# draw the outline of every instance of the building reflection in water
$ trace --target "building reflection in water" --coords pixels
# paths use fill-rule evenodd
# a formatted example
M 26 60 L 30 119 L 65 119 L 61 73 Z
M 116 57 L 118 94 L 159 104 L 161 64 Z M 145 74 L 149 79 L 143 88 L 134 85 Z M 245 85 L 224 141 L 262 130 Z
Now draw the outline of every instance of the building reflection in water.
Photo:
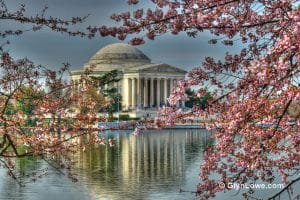
M 117 141 L 114 147 L 105 146 L 95 147 L 91 147 L 75 156 L 79 179 L 86 185 L 92 197 L 98 199 L 109 199 L 128 198 L 135 197 L 135 199 L 141 199 L 145 198 L 152 193 L 163 192 L 176 188 L 175 190 L 179 191 L 180 185 L 186 181 L 187 169 L 197 161 L 202 160 L 202 154 L 204 147 L 209 141 L 209 132 L 202 130 L 162 130 L 160 131 L 148 131 L 137 137 L 129 133 L 111 132 L 103 135 L 104 137 L 113 138 Z

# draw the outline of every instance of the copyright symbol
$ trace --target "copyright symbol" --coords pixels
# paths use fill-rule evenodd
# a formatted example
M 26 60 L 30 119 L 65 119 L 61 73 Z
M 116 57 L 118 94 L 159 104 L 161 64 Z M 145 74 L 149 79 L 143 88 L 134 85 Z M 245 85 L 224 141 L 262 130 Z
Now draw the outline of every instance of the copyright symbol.
M 219 182 L 219 186 L 222 190 L 223 189 L 226 187 L 225 183 L 221 182 L 220 184 Z

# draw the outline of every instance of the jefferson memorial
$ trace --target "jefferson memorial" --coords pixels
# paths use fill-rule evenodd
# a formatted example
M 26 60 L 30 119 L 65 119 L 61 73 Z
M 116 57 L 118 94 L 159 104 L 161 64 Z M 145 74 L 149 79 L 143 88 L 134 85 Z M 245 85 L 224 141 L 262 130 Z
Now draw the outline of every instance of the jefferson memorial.
M 114 85 L 107 86 L 117 88 L 122 97 L 122 110 L 120 114 L 127 114 L 131 117 L 136 117 L 155 116 L 157 108 L 167 104 L 167 99 L 172 89 L 178 81 L 185 78 L 186 71 L 182 69 L 163 63 L 158 64 L 154 63 L 140 50 L 130 45 L 122 43 L 118 43 L 105 46 L 93 55 L 86 64 L 84 64 L 83 69 L 75 70 L 71 71 L 71 78 L 75 85 L 87 68 L 91 70 L 90 76 L 100 76 L 112 70 L 117 70 L 120 81 Z M 177 104 L 184 107 L 184 104 Z

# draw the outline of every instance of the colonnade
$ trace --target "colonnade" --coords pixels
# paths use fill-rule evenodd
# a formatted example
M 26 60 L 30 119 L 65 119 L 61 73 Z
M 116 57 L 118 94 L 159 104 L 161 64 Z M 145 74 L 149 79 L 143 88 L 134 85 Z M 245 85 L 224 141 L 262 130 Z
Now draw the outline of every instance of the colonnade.
M 133 108 L 131 109 L 140 108 L 148 108 L 159 107 L 163 105 L 168 105 L 167 99 L 176 83 L 180 79 L 170 78 L 138 78 L 134 77 L 132 78 L 124 78 L 124 92 L 123 96 L 124 96 L 123 102 L 128 109 Z
M 173 88 L 177 82 L 181 78 L 169 78 L 171 77 L 161 78 L 157 77 L 157 78 L 133 77 L 124 77 L 122 83 L 111 85 L 111 87 L 117 87 L 122 96 L 122 106 L 124 110 L 146 109 L 157 108 L 168 104 L 167 98 L 169 97 Z M 81 94 L 81 88 L 85 85 L 84 81 L 76 80 L 76 78 L 73 82 L 74 86 L 73 91 L 77 93 L 77 94 Z M 177 107 L 185 107 L 184 102 L 182 102 L 177 104 Z

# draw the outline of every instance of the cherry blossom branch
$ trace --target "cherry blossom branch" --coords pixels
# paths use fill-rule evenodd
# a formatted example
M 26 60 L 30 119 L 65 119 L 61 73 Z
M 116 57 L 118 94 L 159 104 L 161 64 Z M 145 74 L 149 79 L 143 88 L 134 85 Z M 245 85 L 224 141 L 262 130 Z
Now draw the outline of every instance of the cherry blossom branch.
M 24 4 L 21 4 L 21 6 L 18 10 L 14 12 L 10 12 L 7 8 L 5 2 L 2 0 L 0 2 L 0 20 L 8 20 L 18 22 L 21 24 L 30 24 L 34 25 L 31 29 L 23 30 L 17 30 L 13 31 L 11 30 L 7 30 L 3 32 L 0 32 L 0 36 L 5 37 L 9 35 L 17 35 L 17 36 L 27 31 L 36 31 L 40 30 L 43 26 L 47 27 L 54 31 L 67 33 L 72 36 L 74 36 L 78 35 L 82 37 L 87 35 L 88 34 L 80 31 L 72 31 L 68 30 L 68 26 L 73 25 L 84 22 L 87 18 L 89 15 L 82 17 L 73 17 L 72 19 L 68 20 L 62 20 L 58 18 L 51 17 L 51 16 L 47 18 L 45 17 L 45 13 L 48 8 L 49 7 L 44 7 L 40 15 L 38 14 L 35 16 L 26 16 L 25 13 L 25 9 L 26 9 Z
M 293 180 L 287 185 L 279 192 L 272 196 L 273 197 L 268 198 L 268 200 L 275 200 L 277 196 L 278 198 L 284 191 L 288 190 L 290 186 L 291 186 L 295 183 L 299 181 L 300 181 L 300 177 L 297 178 Z
M 224 2 L 226 3 L 218 4 L 218 3 L 214 5 L 206 7 L 207 8 L 198 9 L 198 11 L 191 13 L 193 12 L 189 12 L 181 14 L 172 15 L 172 16 L 157 20 L 149 23 L 144 24 L 140 24 L 142 25 L 135 28 L 137 28 L 148 27 L 146 26 L 162 23 L 169 22 L 169 20 L 179 17 L 185 16 L 187 17 L 192 14 L 194 14 L 201 11 L 205 11 L 210 10 L 217 7 L 221 7 L 226 5 L 229 4 L 236 2 L 239 2 L 239 0 L 232 0 L 230 1 L 225 2 L 227 1 Z M 216 0 L 218 1 L 220 0 Z
M 6 168 L 7 170 L 8 168 L 8 172 L 11 177 L 17 182 L 19 186 L 23 187 L 24 185 L 19 181 L 18 180 L 17 176 L 16 176 L 11 168 L 4 160 L 0 159 L 0 162 L 2 162 Z

